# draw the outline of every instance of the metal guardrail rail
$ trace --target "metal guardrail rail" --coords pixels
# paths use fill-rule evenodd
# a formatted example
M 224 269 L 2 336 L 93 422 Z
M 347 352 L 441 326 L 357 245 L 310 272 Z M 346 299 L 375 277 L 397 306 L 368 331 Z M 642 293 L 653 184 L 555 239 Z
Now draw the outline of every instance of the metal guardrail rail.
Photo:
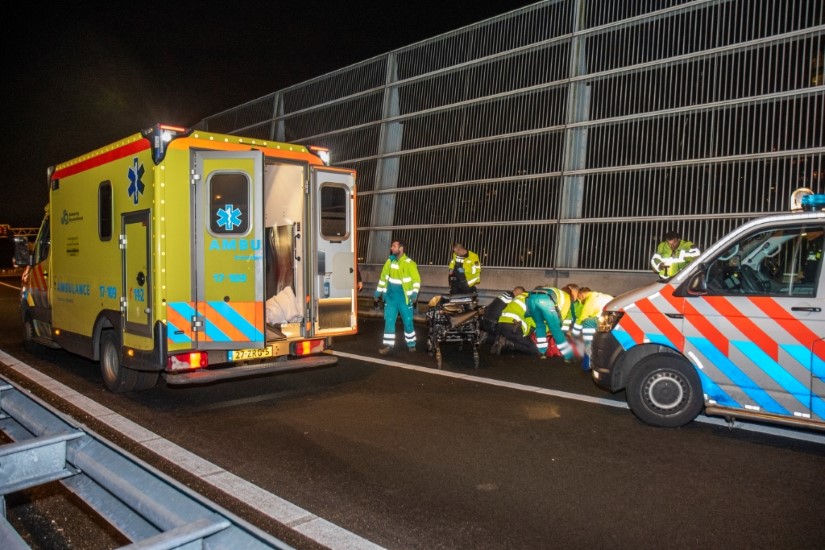
M 71 423 L 48 405 L 27 394 L 0 377 L 0 428 L 13 442 L 0 445 L 0 548 L 9 550 L 30 548 L 6 518 L 5 495 L 58 480 L 133 543 L 125 548 L 136 549 L 208 548 L 223 549 L 291 548 L 287 544 L 259 530 L 96 435 Z

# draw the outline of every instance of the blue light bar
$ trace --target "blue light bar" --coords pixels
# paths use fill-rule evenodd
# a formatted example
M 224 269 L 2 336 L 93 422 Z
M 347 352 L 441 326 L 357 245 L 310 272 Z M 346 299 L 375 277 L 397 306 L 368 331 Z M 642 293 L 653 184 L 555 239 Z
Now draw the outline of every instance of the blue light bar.
M 801 206 L 804 211 L 813 211 L 821 209 L 825 209 L 825 194 L 811 194 L 802 197 L 800 202 Z

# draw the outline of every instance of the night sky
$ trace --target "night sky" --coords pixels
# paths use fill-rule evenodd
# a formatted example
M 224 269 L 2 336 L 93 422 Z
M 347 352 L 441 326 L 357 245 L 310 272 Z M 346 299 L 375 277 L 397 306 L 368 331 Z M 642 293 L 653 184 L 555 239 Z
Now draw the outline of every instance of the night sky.
M 170 0 L 166 2 L 147 1 L 131 3 L 68 2 L 57 5 L 35 2 L 4 6 L 3 53 L 4 57 L 3 104 L 0 221 L 18 227 L 38 226 L 46 200 L 46 167 L 62 162 L 160 122 L 189 126 L 205 117 L 300 82 L 392 50 L 530 4 L 535 1 L 395 2 L 234 2 Z

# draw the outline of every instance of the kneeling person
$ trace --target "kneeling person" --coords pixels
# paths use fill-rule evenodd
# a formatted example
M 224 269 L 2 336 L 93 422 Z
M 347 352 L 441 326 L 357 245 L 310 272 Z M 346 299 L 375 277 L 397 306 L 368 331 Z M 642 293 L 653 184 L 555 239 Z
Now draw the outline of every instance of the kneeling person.
M 491 348 L 491 353 L 498 355 L 503 350 L 509 349 L 536 356 L 538 349 L 530 336 L 535 326 L 532 318 L 527 315 L 526 299 L 528 294 L 523 288 L 517 287 L 521 292 L 515 295 L 510 303 L 505 306 L 499 319 L 496 329 L 497 338 Z

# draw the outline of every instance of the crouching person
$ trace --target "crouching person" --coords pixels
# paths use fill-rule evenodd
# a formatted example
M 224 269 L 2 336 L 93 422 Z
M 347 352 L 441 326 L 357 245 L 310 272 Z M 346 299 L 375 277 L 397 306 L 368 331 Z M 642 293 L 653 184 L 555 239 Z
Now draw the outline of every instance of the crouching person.
M 498 320 L 496 328 L 496 339 L 491 347 L 491 353 L 498 355 L 505 350 L 512 350 L 527 354 L 534 355 L 538 354 L 538 348 L 530 336 L 536 324 L 527 314 L 526 301 L 528 294 L 523 288 L 517 287 L 514 291 L 520 291 L 513 298 L 510 303 L 505 306 Z
M 598 319 L 607 303 L 613 299 L 613 296 L 606 294 L 592 291 L 589 287 L 582 287 L 578 292 L 578 301 L 581 305 L 579 313 L 573 326 L 572 335 L 579 352 L 583 356 L 582 368 L 586 371 L 590 370 L 589 363 L 589 359 L 592 343 L 598 323 Z
M 571 316 L 572 299 L 569 293 L 561 289 L 550 287 L 539 286 L 529 292 L 527 299 L 527 314 L 535 321 L 537 345 L 541 358 L 546 358 L 546 353 L 548 349 L 548 333 L 557 346 L 558 350 L 567 363 L 573 358 L 573 348 L 568 342 L 562 328 L 563 320 Z

